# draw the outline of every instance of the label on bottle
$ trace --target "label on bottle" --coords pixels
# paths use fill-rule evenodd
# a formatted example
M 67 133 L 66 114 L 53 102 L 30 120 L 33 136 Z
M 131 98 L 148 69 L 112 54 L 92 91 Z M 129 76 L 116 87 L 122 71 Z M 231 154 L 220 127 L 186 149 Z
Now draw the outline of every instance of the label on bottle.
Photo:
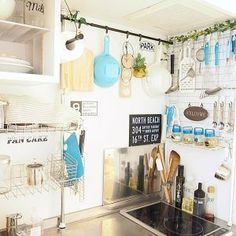
M 176 207 L 177 207 L 181 208 L 182 204 L 183 192 L 183 184 L 180 182 L 179 181 L 176 185 Z
M 201 217 L 204 215 L 205 211 L 205 198 L 199 198 L 195 197 L 194 200 L 194 207 L 193 214 Z

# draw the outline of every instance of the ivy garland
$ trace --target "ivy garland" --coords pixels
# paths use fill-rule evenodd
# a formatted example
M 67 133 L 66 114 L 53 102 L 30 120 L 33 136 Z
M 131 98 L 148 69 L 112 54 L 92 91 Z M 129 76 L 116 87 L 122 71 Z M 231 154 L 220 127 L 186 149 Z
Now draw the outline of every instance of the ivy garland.
M 224 32 L 228 30 L 235 30 L 236 28 L 236 20 L 228 20 L 222 23 L 214 24 L 213 26 L 206 28 L 202 30 L 194 30 L 190 32 L 185 35 L 182 35 L 171 37 L 169 40 L 174 43 L 175 42 L 181 42 L 183 43 L 189 40 L 197 40 L 199 37 L 204 36 L 217 32 Z

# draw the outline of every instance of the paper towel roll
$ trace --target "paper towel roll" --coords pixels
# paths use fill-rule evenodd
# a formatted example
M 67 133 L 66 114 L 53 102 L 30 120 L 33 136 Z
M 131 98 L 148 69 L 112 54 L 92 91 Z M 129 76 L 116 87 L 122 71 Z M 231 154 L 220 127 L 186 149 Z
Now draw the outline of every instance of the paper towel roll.
M 61 63 L 65 63 L 69 61 L 72 61 L 79 58 L 82 54 L 84 49 L 84 39 L 81 39 L 74 42 L 75 44 L 75 46 L 73 50 L 70 50 L 66 48 L 66 41 L 71 39 L 75 37 L 75 32 L 74 32 L 65 31 L 61 33 L 61 48 L 60 59 Z

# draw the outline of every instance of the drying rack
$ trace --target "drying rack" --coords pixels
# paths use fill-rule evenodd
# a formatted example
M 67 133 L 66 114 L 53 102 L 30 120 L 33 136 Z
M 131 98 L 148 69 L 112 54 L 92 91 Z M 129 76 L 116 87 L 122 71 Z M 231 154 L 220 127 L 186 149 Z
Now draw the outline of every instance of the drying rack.
M 11 166 L 11 176 L 9 180 L 5 180 L 11 183 L 11 188 L 9 192 L 0 195 L 1 198 L 9 199 L 12 198 L 17 198 L 44 192 L 50 192 L 51 190 L 55 191 L 59 188 L 69 187 L 74 193 L 79 195 L 80 200 L 84 199 L 84 177 L 78 178 L 77 176 L 78 164 L 76 160 L 72 157 L 68 155 L 64 155 L 63 158 L 59 155 L 53 155 L 44 165 L 44 179 L 42 185 L 34 186 L 29 186 L 27 183 L 27 176 L 26 172 L 27 168 L 25 164 L 17 164 Z
M 0 129 L 0 133 L 23 133 L 46 132 L 66 132 L 75 131 L 79 129 L 80 129 L 81 126 L 77 123 L 71 123 L 65 124 L 67 125 L 60 123 L 46 124 L 38 123 L 40 124 L 32 123 L 22 123 L 20 124 L 16 123 L 12 123 L 10 124 L 6 124 L 3 126 L 5 127 Z

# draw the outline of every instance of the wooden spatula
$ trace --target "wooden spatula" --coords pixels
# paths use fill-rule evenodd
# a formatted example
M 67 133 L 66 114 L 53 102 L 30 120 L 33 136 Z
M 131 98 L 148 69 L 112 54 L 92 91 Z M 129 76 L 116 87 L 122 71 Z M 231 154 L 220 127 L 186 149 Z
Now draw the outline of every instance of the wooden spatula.
M 168 191 L 170 199 L 170 203 L 174 202 L 173 201 L 172 194 L 172 184 L 174 180 L 174 178 L 176 174 L 178 166 L 180 163 L 180 156 L 177 152 L 176 153 L 173 149 L 170 154 L 169 161 L 169 165 L 170 165 L 167 178 L 167 183 L 169 183 L 168 187 Z

